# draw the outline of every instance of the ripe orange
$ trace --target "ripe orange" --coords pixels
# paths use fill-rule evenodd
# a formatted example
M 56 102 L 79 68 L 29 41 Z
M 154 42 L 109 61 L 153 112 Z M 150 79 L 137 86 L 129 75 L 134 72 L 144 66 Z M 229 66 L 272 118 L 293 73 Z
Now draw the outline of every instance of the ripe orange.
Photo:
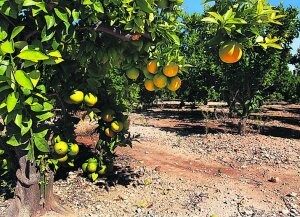
M 83 92 L 78 90 L 74 90 L 71 94 L 69 98 L 72 103 L 75 104 L 79 104 L 83 101 L 84 97 L 84 93 Z
M 108 137 L 113 138 L 115 135 L 114 131 L 109 128 L 106 128 L 105 131 L 105 135 Z
M 219 56 L 222 61 L 226 63 L 235 63 L 239 61 L 241 59 L 242 55 L 242 48 L 240 44 L 238 42 L 234 41 L 229 41 L 222 44 L 219 50 Z
M 135 41 L 140 39 L 141 35 L 142 34 L 134 34 L 131 36 L 131 40 Z
M 110 122 L 114 119 L 115 115 L 115 111 L 114 111 L 111 109 L 107 109 L 103 111 L 102 112 L 101 116 L 104 121 L 109 122 Z
M 123 129 L 123 123 L 120 121 L 115 121 L 111 123 L 111 130 L 114 132 L 121 132 Z
M 146 81 L 145 79 L 144 85 L 146 89 L 146 90 L 150 91 L 154 91 L 156 88 L 153 82 L 153 80 L 147 79 Z
M 171 77 L 169 84 L 167 86 L 168 89 L 172 91 L 175 91 L 179 89 L 181 85 L 181 79 L 177 76 L 172 78 Z
M 147 64 L 147 69 L 150 73 L 155 74 L 156 74 L 157 70 L 157 60 L 150 60 Z
M 68 146 L 66 142 L 62 141 L 61 141 L 57 143 L 55 143 L 54 147 L 54 151 L 59 155 L 64 155 L 66 154 L 68 150 Z
M 135 68 L 131 68 L 127 70 L 126 73 L 126 74 L 129 79 L 136 80 L 138 78 L 139 74 L 139 70 Z
M 179 66 L 178 65 L 174 63 L 171 63 L 169 64 L 163 68 L 163 72 L 165 76 L 166 75 L 168 77 L 172 77 L 176 76 L 179 70 Z
M 167 77 L 165 75 L 161 74 L 158 74 L 154 76 L 153 81 L 154 85 L 159 88 L 164 88 L 167 84 Z
M 84 96 L 84 101 L 86 105 L 90 107 L 94 106 L 97 102 L 98 100 L 97 96 L 96 96 L 91 93 L 89 93 Z

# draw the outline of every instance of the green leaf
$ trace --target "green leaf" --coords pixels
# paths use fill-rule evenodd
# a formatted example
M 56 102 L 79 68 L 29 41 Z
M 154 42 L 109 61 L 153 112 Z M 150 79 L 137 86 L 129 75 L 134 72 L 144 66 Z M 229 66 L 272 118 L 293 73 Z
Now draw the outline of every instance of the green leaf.
M 57 8 L 54 8 L 55 13 L 57 16 L 59 18 L 64 22 L 68 23 L 68 15 L 65 13 L 60 12 Z
M 45 18 L 47 27 L 47 31 L 48 30 L 52 27 L 56 25 L 55 17 L 53 16 L 46 15 Z
M 23 125 L 22 124 L 22 114 L 20 114 L 18 113 L 15 118 L 14 124 L 15 123 L 20 129 Z
M 7 35 L 8 34 L 4 31 L 0 31 L 0 42 L 6 39 Z
M 7 96 L 6 102 L 7 106 L 7 111 L 9 112 L 13 111 L 16 105 L 17 105 L 18 99 L 19 98 L 18 93 L 13 92 L 11 93 Z
M 12 32 L 11 39 L 10 37 L 11 40 L 15 38 L 25 27 L 26 26 L 18 26 L 14 28 Z
M 49 59 L 49 57 L 41 52 L 37 50 L 33 50 L 27 49 L 28 50 L 24 50 L 18 55 L 16 56 L 20 58 L 20 59 L 29 60 L 33 62 L 38 62 L 40 60 L 45 60 Z
M 176 33 L 172 32 L 167 32 L 168 37 L 177 45 L 180 46 L 180 40 L 178 36 L 177 37 Z
M 33 103 L 31 106 L 31 110 L 35 112 L 42 112 L 44 108 L 43 105 L 42 105 L 38 103 Z
M 230 8 L 223 16 L 223 18 L 225 21 L 232 17 L 233 13 L 232 8 Z
M 49 56 L 53 57 L 62 58 L 62 57 L 61 53 L 57 50 L 53 51 L 52 51 L 47 54 Z
M 17 137 L 13 136 L 7 141 L 7 145 L 8 144 L 15 147 L 19 146 L 22 144 L 15 138 Z
M 23 2 L 23 6 L 33 6 L 38 4 L 39 3 L 32 0 L 26 0 Z
M 100 13 L 104 13 L 104 9 L 102 3 L 99 1 L 95 1 L 93 5 L 95 11 L 99 12 Z
M 33 134 L 34 135 L 33 137 L 34 143 L 38 150 L 42 152 L 46 153 L 50 151 L 49 146 L 46 140 L 44 139 L 46 138 L 41 137 L 37 136 L 39 135 Z
M 45 102 L 43 103 L 44 111 L 51 111 L 53 109 L 53 105 L 47 102 Z
M 90 5 L 94 3 L 90 0 L 83 0 L 82 6 L 83 5 Z
M 211 17 L 206 17 L 204 18 L 200 21 L 211 23 L 219 24 L 217 20 Z
M 47 112 L 45 113 L 40 115 L 36 115 L 36 116 L 40 121 L 44 121 L 54 116 L 55 115 L 51 112 Z
M 92 181 L 95 181 L 98 177 L 99 176 L 98 173 L 92 173 L 91 175 Z
M 19 49 L 23 49 L 24 47 L 28 46 L 28 43 L 25 41 L 18 41 L 14 43 L 14 47 Z
M 140 0 L 136 1 L 136 2 L 138 6 L 138 8 L 139 6 L 141 10 L 147 13 L 153 13 L 153 10 L 150 3 L 146 0 Z
M 273 47 L 273 48 L 282 50 L 283 49 L 281 45 L 280 44 L 272 43 L 268 43 L 267 46 L 269 47 Z
M 228 20 L 227 19 L 226 24 L 247 24 L 247 23 L 244 19 L 238 18 L 233 18 Z
M 34 88 L 35 86 L 36 88 L 37 83 L 38 84 L 40 78 L 40 74 L 41 75 L 39 70 L 33 70 L 35 71 L 31 71 L 29 75 L 31 82 Z
M 208 12 L 208 14 L 209 14 L 215 18 L 216 19 L 223 23 L 224 21 L 223 17 L 218 13 L 214 12 Z
M 14 53 L 15 50 L 14 47 L 13 41 L 6 41 L 2 43 L 0 47 L 0 49 L 4 54 L 7 53 Z
M 33 90 L 33 85 L 28 75 L 22 70 L 17 70 L 14 75 L 17 82 L 17 83 L 23 87 L 24 87 L 30 90 Z

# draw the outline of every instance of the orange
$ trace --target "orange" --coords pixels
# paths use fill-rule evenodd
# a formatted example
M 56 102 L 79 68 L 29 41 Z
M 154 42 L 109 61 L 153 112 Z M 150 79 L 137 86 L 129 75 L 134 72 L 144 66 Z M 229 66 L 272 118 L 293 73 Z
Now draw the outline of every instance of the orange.
M 96 172 L 97 168 L 97 163 L 88 163 L 87 167 L 86 168 L 87 171 L 91 173 Z
M 70 145 L 70 149 L 68 154 L 71 156 L 74 156 L 78 154 L 79 152 L 79 148 L 78 144 L 73 143 L 73 144 Z
M 159 88 L 164 88 L 167 84 L 167 77 L 165 75 L 161 74 L 158 74 L 154 76 L 153 81 L 154 85 Z
M 68 160 L 68 155 L 63 155 L 65 156 L 59 157 L 57 158 L 58 162 L 62 163 Z
M 147 68 L 148 67 L 144 67 L 142 70 L 145 77 L 145 78 L 149 79 L 153 79 L 154 75 L 149 72 Z
M 105 174 L 107 170 L 107 166 L 105 165 L 101 165 L 100 169 L 98 171 L 99 176 L 100 175 L 104 175 Z
M 109 128 L 106 128 L 105 130 L 105 134 L 106 136 L 111 138 L 115 136 L 115 135 L 114 131 Z
M 61 141 L 57 143 L 55 143 L 54 147 L 54 151 L 59 155 L 64 155 L 66 154 L 68 150 L 68 146 L 66 142 L 62 141 Z
M 82 164 L 82 169 L 85 173 L 87 168 L 88 163 L 86 162 Z
M 84 101 L 86 105 L 90 107 L 94 106 L 97 102 L 98 100 L 97 96 L 96 96 L 91 93 L 89 93 L 84 96 Z
M 142 34 L 134 34 L 131 36 L 131 40 L 135 41 L 140 39 L 141 35 Z
M 115 121 L 111 123 L 111 130 L 114 132 L 121 132 L 123 129 L 123 123 L 120 121 Z
M 150 73 L 155 74 L 156 74 L 157 70 L 157 60 L 150 60 L 147 64 L 147 69 Z
M 153 80 L 147 79 L 149 80 L 145 80 L 144 85 L 146 89 L 146 90 L 150 91 L 154 91 L 156 88 L 153 82 Z
M 69 98 L 70 99 L 70 103 L 71 102 L 74 104 L 79 104 L 83 101 L 84 97 L 84 93 L 83 92 L 78 90 L 74 90 L 71 94 Z
M 139 76 L 139 70 L 135 68 L 131 68 L 126 71 L 126 75 L 129 79 L 136 80 Z
M 181 85 L 181 79 L 177 76 L 172 78 L 171 77 L 169 84 L 167 86 L 168 89 L 172 91 L 175 91 L 179 89 Z
M 229 41 L 222 44 L 219 50 L 219 56 L 222 61 L 226 63 L 235 63 L 239 61 L 241 59 L 242 55 L 242 48 L 240 44 L 238 42 L 234 41 Z
M 176 76 L 179 70 L 179 66 L 178 65 L 174 63 L 171 63 L 169 64 L 163 68 L 163 72 L 165 76 L 166 75 L 168 77 L 172 77 Z
M 111 122 L 114 118 L 115 116 L 115 112 L 111 109 L 107 109 L 103 111 L 101 115 L 102 119 L 107 122 Z

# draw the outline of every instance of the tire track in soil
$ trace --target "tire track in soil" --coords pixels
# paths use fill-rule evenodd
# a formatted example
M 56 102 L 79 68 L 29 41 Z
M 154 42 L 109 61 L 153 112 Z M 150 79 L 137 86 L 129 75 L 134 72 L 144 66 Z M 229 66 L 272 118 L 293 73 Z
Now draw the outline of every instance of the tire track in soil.
M 174 149 L 164 146 L 160 146 L 156 144 L 148 141 L 140 141 L 140 143 L 134 143 L 132 148 L 117 148 L 117 155 L 126 155 L 140 162 L 146 167 L 158 170 L 167 176 L 181 178 L 183 182 L 186 180 L 191 180 L 196 183 L 203 185 L 207 185 L 219 189 L 224 192 L 231 191 L 252 197 L 252 205 L 259 207 L 265 206 L 266 203 L 262 204 L 266 199 L 270 199 L 276 203 L 282 204 L 281 196 L 285 195 L 293 191 L 295 192 L 299 191 L 299 174 L 296 172 L 283 169 L 276 169 L 266 166 L 254 165 L 243 169 L 226 166 L 212 160 L 206 161 L 197 157 L 197 155 L 190 154 L 190 155 L 179 153 Z M 279 183 L 273 183 L 269 181 L 270 177 L 279 177 Z

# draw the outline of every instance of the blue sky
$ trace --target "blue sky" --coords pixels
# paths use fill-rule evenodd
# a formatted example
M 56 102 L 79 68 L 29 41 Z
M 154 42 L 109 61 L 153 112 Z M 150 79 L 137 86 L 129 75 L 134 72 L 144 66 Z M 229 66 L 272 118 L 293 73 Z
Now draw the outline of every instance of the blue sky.
M 186 12 L 190 13 L 196 12 L 201 13 L 203 10 L 202 0 L 184 0 L 184 2 L 183 6 Z M 269 2 L 270 4 L 275 6 L 280 4 L 280 2 L 283 2 L 284 6 L 287 7 L 291 5 L 292 6 L 296 6 L 300 11 L 300 0 L 269 0 Z M 292 45 L 293 49 L 293 53 L 295 53 L 298 47 L 299 49 L 300 45 L 300 38 L 297 38 Z

